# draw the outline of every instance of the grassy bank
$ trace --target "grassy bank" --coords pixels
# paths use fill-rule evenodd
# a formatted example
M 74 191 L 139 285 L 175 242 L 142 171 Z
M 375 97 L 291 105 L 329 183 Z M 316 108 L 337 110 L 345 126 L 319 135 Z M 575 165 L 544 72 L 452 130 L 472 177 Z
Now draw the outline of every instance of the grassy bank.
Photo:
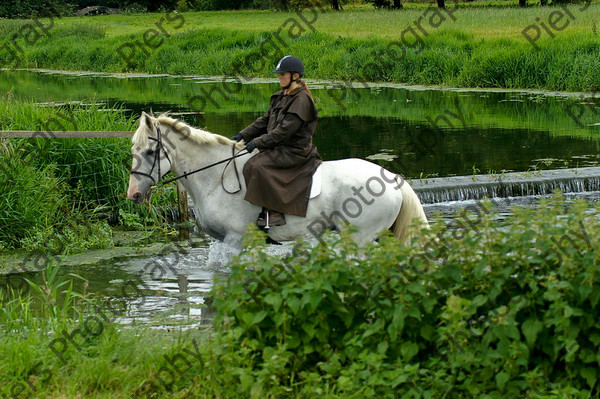
M 264 237 L 257 234 L 247 236 L 248 249 L 232 263 L 231 275 L 217 283 L 212 293 L 217 316 L 210 331 L 193 330 L 164 332 L 141 327 L 119 328 L 110 320 L 128 311 L 128 302 L 113 298 L 93 298 L 68 291 L 70 277 L 56 279 L 49 267 L 44 287 L 0 291 L 0 393 L 35 391 L 36 397 L 93 398 L 237 398 L 241 397 L 302 398 L 489 397 L 553 397 L 578 398 L 593 397 L 597 391 L 598 367 L 597 348 L 599 328 L 596 318 L 600 295 L 600 222 L 593 214 L 599 211 L 582 201 L 568 205 L 562 196 L 541 202 L 539 209 L 515 208 L 504 222 L 499 222 L 492 203 L 479 204 L 476 209 L 446 225 L 437 219 L 432 231 L 406 247 L 387 236 L 365 250 L 357 248 L 346 234 L 313 248 L 300 244 L 285 261 L 264 251 Z M 75 330 L 74 342 L 64 338 Z
M 593 4 L 582 11 L 583 5 L 569 5 L 569 25 L 551 36 L 540 28 L 540 38 L 533 40 L 538 51 L 521 33 L 539 17 L 546 22 L 550 14 L 562 9 L 554 7 L 520 9 L 516 8 L 450 8 L 434 20 L 425 15 L 423 7 L 394 12 L 358 8 L 340 13 L 330 12 L 312 14 L 311 10 L 304 10 L 304 21 L 295 13 L 260 11 L 226 12 L 204 12 L 173 14 L 114 15 L 98 17 L 66 18 L 56 21 L 50 36 L 44 36 L 33 44 L 23 46 L 24 53 L 17 65 L 24 67 L 120 72 L 127 71 L 175 74 L 269 76 L 274 62 L 284 53 L 293 53 L 305 61 L 309 77 L 325 79 L 341 79 L 471 87 L 537 88 L 554 90 L 595 91 L 600 89 L 600 40 L 598 22 L 595 17 L 600 10 L 600 4 Z M 18 31 L 25 21 L 0 21 L 0 30 L 6 33 L 5 38 Z M 261 46 L 279 29 L 281 55 L 270 44 Z M 143 33 L 153 29 L 159 35 L 150 40 L 152 48 L 143 44 Z M 10 66 L 17 64 L 4 52 L 0 64 Z M 407 33 L 405 45 L 401 43 L 402 32 L 409 28 L 417 34 Z M 293 18 L 298 24 L 292 30 L 289 18 Z M 530 28 L 529 35 L 534 38 L 535 28 Z M 415 23 L 421 17 L 421 31 Z M 264 64 L 258 59 L 263 56 L 268 61 Z M 164 33 L 158 31 L 159 24 Z
M 130 228 L 135 224 L 142 228 L 144 223 L 162 221 L 157 210 L 153 213 L 145 212 L 143 207 L 134 206 L 125 198 L 131 161 L 130 140 L 109 138 L 87 139 L 60 138 L 48 140 L 44 138 L 11 139 L 0 142 L 0 233 L 0 249 L 21 248 L 35 254 L 68 254 L 94 248 L 100 248 L 112 245 L 111 232 L 108 222 Z M 46 130 L 135 131 L 134 119 L 121 109 L 108 109 L 96 104 L 85 105 L 41 106 L 28 101 L 16 101 L 9 96 L 0 99 L 0 130 L 28 130 L 39 131 L 41 136 Z M 175 195 L 168 188 L 158 195 L 158 205 L 175 204 Z

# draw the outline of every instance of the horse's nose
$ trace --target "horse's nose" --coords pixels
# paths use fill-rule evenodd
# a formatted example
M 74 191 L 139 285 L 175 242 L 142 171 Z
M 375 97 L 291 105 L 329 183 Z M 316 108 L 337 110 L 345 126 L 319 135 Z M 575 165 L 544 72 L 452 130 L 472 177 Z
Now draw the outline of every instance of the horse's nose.
M 138 202 L 140 202 L 141 197 L 141 193 L 138 191 L 139 192 L 135 192 L 132 197 L 133 201 L 137 203 Z

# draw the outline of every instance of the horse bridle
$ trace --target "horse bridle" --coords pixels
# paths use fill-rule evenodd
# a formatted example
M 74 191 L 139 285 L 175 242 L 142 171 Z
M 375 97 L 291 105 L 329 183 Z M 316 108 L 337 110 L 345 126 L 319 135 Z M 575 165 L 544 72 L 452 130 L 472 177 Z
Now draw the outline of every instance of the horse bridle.
M 228 164 L 223 171 L 221 178 L 221 182 L 225 191 L 230 194 L 235 194 L 241 191 L 240 177 L 235 164 L 235 158 L 246 155 L 245 153 L 239 153 L 245 149 L 242 149 L 231 157 L 211 164 L 168 180 L 162 184 L 166 184 L 181 179 L 204 170 L 228 161 Z M 141 175 L 150 178 L 153 182 L 151 189 L 156 187 L 157 183 L 165 176 L 161 174 L 160 159 L 160 150 L 164 152 L 166 158 L 171 166 L 172 162 L 169 157 L 167 151 L 166 151 L 162 142 L 162 136 L 160 128 L 156 125 L 157 138 L 151 137 L 147 137 L 151 140 L 156 141 L 156 147 L 154 151 L 154 158 L 152 167 L 149 174 L 131 169 L 130 174 Z M 236 191 L 231 192 L 226 189 L 223 182 L 225 170 L 231 161 L 233 161 L 235 172 L 239 187 Z M 157 164 L 158 176 L 158 180 L 154 179 L 152 173 Z M 232 149 L 232 153 L 235 151 L 235 143 Z M 165 175 L 170 172 L 166 171 Z
M 156 146 L 154 150 L 154 158 L 151 170 L 147 173 L 131 169 L 130 174 L 139 175 L 143 176 L 148 177 L 153 181 L 153 185 L 155 185 L 161 180 L 163 176 L 161 172 L 160 159 L 160 151 L 164 152 L 166 158 L 169 162 L 170 166 L 172 163 L 164 146 L 162 142 L 162 134 L 160 128 L 156 125 L 157 138 L 151 137 L 147 137 L 151 140 L 156 141 Z M 157 165 L 158 179 L 154 179 L 152 173 Z M 167 171 L 165 175 L 169 172 Z

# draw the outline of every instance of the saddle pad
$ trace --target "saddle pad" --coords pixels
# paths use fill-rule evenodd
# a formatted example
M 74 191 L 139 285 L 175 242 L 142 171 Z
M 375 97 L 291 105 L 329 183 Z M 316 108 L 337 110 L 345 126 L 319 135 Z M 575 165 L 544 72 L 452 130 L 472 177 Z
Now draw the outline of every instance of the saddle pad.
M 313 173 L 311 188 L 310 194 L 309 198 L 311 199 L 317 196 L 321 193 L 322 183 L 322 172 L 321 174 L 322 163 L 316 170 L 314 174 Z

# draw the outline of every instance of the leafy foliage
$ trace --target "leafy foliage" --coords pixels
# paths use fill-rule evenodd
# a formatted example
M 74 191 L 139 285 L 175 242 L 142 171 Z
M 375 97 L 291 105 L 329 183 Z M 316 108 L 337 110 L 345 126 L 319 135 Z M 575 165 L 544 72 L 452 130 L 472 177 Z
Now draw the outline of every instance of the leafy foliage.
M 101 6 L 119 8 L 126 10 L 138 10 L 154 12 L 164 10 L 173 10 L 177 4 L 177 0 L 163 0 L 159 2 L 151 0 L 50 0 L 3 0 L 0 4 L 0 18 L 27 18 L 46 17 L 50 16 L 54 17 L 67 16 L 73 15 L 75 10 L 84 8 L 90 6 Z
M 80 221 L 80 224 L 70 223 L 58 228 L 52 227 L 46 230 L 38 230 L 28 237 L 23 239 L 21 243 L 22 248 L 28 251 L 43 251 L 53 255 L 59 254 L 63 254 L 67 255 L 80 252 L 91 249 L 98 249 L 107 248 L 112 246 L 112 230 L 106 221 L 93 222 L 89 221 L 88 222 Z
M 65 0 L 3 0 L 0 4 L 0 18 L 25 18 L 48 17 L 59 17 L 63 15 L 70 15 L 73 11 L 75 7 L 75 1 Z
M 308 389 L 313 382 L 332 387 L 340 394 L 356 394 L 362 397 L 394 397 L 407 395 L 434 397 L 450 392 L 455 397 L 517 397 L 534 389 L 545 394 L 590 393 L 596 382 L 599 362 L 595 354 L 600 334 L 600 326 L 594 316 L 598 312 L 600 296 L 600 222 L 584 201 L 566 204 L 562 196 L 541 202 L 539 209 L 519 208 L 501 224 L 494 222 L 495 214 L 470 215 L 470 221 L 477 220 L 474 228 L 448 227 L 438 223 L 431 235 L 405 247 L 388 237 L 362 251 L 344 234 L 329 247 L 319 246 L 312 251 L 303 244 L 295 248 L 296 255 L 284 262 L 265 253 L 255 236 L 250 239 L 252 245 L 233 263 L 231 276 L 215 289 L 216 329 L 233 340 L 232 346 L 252 364 L 247 377 L 267 391 L 303 382 L 302 389 Z M 261 379 L 273 356 L 280 363 L 269 379 Z
M 391 8 L 392 5 L 391 0 L 367 0 L 376 8 L 383 8 L 387 9 Z
M 218 313 L 211 334 L 194 329 L 170 333 L 132 326 L 119 329 L 98 314 L 100 308 L 108 318 L 113 315 L 102 301 L 92 301 L 73 284 L 50 265 L 41 284 L 28 284 L 30 293 L 0 287 L 0 393 L 5 393 L 27 380 L 34 382 L 39 397 L 54 397 L 68 391 L 78 395 L 84 385 L 87 397 L 150 397 L 161 398 L 218 397 L 325 398 L 468 397 L 594 397 L 598 366 L 599 323 L 596 319 L 600 294 L 600 222 L 597 208 L 582 201 L 567 203 L 562 196 L 542 201 L 538 209 L 512 208 L 512 215 L 499 222 L 497 213 L 468 213 L 447 223 L 437 219 L 430 234 L 404 246 L 388 236 L 367 248 L 356 247 L 347 232 L 314 249 L 300 242 L 287 260 L 266 253 L 262 233 L 254 232 L 246 237 L 248 248 L 233 261 L 231 275 L 214 286 L 214 304 Z M 72 331 L 84 331 L 86 317 L 98 317 L 102 332 L 88 340 L 77 336 L 81 351 L 70 345 L 64 353 L 64 363 L 48 349 L 49 342 Z M 43 318 L 37 317 L 34 304 L 41 301 Z

